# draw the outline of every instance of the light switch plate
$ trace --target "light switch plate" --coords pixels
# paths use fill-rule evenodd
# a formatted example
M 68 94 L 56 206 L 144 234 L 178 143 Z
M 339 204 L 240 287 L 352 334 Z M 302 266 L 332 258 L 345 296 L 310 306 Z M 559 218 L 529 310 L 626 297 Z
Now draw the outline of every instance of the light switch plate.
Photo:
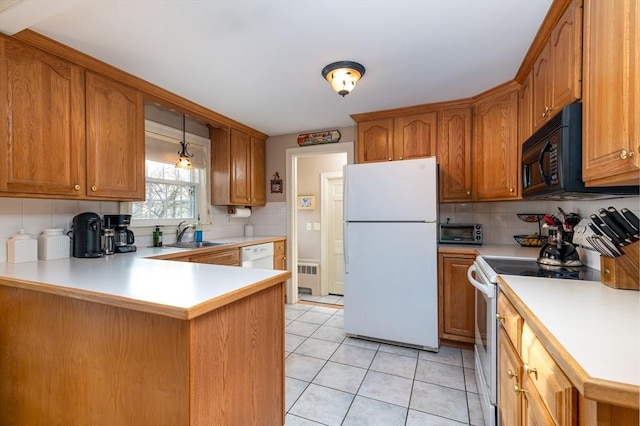
M 314 223 L 313 225 L 313 229 L 314 231 L 318 231 L 322 228 L 320 228 L 320 223 Z

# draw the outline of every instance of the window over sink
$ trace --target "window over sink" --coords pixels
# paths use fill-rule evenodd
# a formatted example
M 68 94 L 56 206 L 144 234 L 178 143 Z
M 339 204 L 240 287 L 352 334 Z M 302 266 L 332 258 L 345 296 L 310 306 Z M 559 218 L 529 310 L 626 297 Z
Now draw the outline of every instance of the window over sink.
M 145 119 L 145 201 L 141 202 L 123 203 L 121 210 L 127 210 L 123 213 L 132 214 L 132 226 L 175 225 L 184 220 L 195 223 L 199 216 L 205 224 L 209 216 L 208 211 L 210 190 L 208 190 L 209 148 L 209 139 L 190 133 L 185 133 L 189 153 L 193 154 L 192 160 L 193 170 L 188 170 L 175 168 L 181 141 L 183 137 L 182 130 Z

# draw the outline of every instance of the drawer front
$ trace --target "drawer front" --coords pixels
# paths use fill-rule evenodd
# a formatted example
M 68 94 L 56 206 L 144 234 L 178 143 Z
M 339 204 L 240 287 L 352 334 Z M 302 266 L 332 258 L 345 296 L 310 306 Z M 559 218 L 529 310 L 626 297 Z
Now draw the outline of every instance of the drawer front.
M 517 352 L 520 353 L 521 344 L 520 339 L 523 323 L 523 319 L 512 304 L 501 291 L 498 298 L 498 322 L 505 330 Z
M 541 398 L 557 425 L 575 425 L 577 421 L 577 390 L 549 354 L 527 324 L 523 324 L 522 337 L 522 358 L 524 365 L 523 375 L 528 377 L 527 383 L 532 383 L 535 389 L 525 389 L 530 392 L 536 392 Z
M 195 263 L 201 263 L 221 265 L 240 266 L 239 249 L 234 249 L 220 252 L 200 254 L 201 255 L 194 255 L 189 257 L 189 261 Z

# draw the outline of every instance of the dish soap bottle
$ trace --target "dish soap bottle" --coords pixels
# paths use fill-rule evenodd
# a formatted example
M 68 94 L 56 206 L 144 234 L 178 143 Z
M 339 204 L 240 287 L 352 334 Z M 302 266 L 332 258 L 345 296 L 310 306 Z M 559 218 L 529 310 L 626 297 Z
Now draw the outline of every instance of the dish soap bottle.
M 196 228 L 194 237 L 196 242 L 202 242 L 203 238 L 203 233 L 201 225 L 200 216 L 198 215 Z
M 156 226 L 154 231 L 153 232 L 153 246 L 156 247 L 161 247 L 162 245 L 162 232 L 159 227 L 160 226 Z

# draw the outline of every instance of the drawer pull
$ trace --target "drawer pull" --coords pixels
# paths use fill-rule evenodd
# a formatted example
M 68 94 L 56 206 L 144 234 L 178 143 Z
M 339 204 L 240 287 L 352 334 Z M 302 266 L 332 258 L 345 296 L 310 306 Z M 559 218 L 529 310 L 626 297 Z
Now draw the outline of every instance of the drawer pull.
M 634 154 L 633 151 L 627 151 L 626 149 L 622 149 L 619 155 L 622 160 L 625 160 L 629 158 L 632 158 Z
M 496 317 L 497 321 L 504 323 L 505 319 L 505 317 L 498 313 L 497 312 Z
M 528 375 L 534 374 L 536 380 L 538 379 L 538 375 L 537 368 L 533 368 L 528 365 L 529 364 L 524 364 L 524 370 L 527 375 Z
M 511 379 L 517 376 L 517 374 L 515 373 L 510 369 L 507 370 L 507 374 L 509 378 L 510 379 Z

